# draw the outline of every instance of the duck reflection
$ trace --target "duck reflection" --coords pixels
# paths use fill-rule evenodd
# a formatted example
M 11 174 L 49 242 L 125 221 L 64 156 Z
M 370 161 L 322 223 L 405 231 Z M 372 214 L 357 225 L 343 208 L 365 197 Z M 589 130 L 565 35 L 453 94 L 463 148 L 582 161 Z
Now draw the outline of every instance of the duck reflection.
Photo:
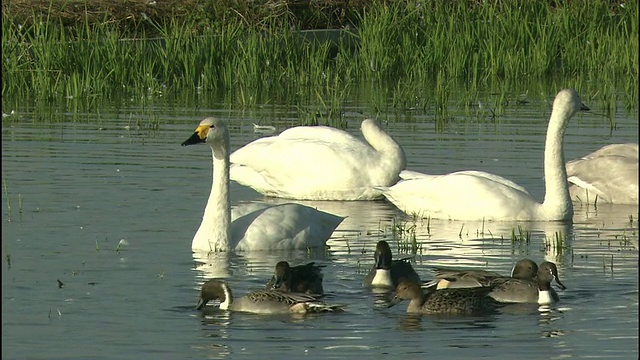
M 419 314 L 407 314 L 398 320 L 398 326 L 400 330 L 405 331 L 423 331 L 422 322 L 423 317 Z
M 194 265 L 193 269 L 196 273 L 196 277 L 205 280 L 212 278 L 232 279 L 235 278 L 241 279 L 247 277 L 252 277 L 263 280 L 262 287 L 264 287 L 272 276 L 276 264 L 281 261 L 285 260 L 289 262 L 292 266 L 315 261 L 320 263 L 328 261 L 332 255 L 327 249 L 315 248 L 310 248 L 306 250 L 251 251 L 247 252 L 193 252 Z

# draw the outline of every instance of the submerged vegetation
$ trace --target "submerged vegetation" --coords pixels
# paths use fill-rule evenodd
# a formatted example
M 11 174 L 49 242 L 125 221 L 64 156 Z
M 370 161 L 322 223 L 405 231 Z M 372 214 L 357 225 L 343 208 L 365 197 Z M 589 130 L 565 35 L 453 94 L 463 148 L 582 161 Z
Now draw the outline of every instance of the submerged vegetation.
M 85 102 L 122 98 L 145 99 L 189 93 L 216 98 L 225 103 L 249 108 L 270 102 L 284 103 L 296 109 L 301 122 L 322 122 L 338 118 L 345 98 L 352 93 L 376 93 L 370 101 L 374 111 L 389 111 L 434 106 L 437 116 L 444 118 L 453 84 L 462 84 L 471 99 L 480 89 L 544 79 L 561 87 L 585 88 L 611 117 L 619 100 L 628 108 L 637 107 L 638 53 L 638 2 L 592 1 L 426 1 L 356 1 L 347 3 L 336 1 L 303 2 L 289 1 L 238 1 L 232 6 L 223 1 L 123 1 L 120 6 L 94 1 L 18 1 L 3 2 L 2 97 L 44 103 L 66 99 Z M 317 27 L 339 28 L 338 33 L 301 31 Z M 504 93 L 495 101 L 497 113 L 503 103 Z M 496 117 L 496 113 L 490 107 L 482 116 Z M 625 98 L 619 99 L 620 85 Z

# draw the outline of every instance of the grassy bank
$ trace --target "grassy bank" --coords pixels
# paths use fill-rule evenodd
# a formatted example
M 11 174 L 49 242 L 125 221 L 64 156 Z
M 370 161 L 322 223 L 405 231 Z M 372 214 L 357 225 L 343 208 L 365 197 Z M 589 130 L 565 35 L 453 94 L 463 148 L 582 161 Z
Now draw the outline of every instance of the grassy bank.
M 187 91 L 221 94 L 232 99 L 236 105 L 251 107 L 266 101 L 280 101 L 302 105 L 321 100 L 329 110 L 337 107 L 344 96 L 365 84 L 398 104 L 410 101 L 418 91 L 436 91 L 435 102 L 447 103 L 450 82 L 466 82 L 470 92 L 488 82 L 503 82 L 561 77 L 571 79 L 571 87 L 592 81 L 602 84 L 602 101 L 610 101 L 621 81 L 637 89 L 638 73 L 638 3 L 630 2 L 620 5 L 606 0 L 559 2 L 542 1 L 518 2 L 434 1 L 367 2 L 355 2 L 348 9 L 340 2 L 316 2 L 317 6 L 303 11 L 294 7 L 302 2 L 267 2 L 249 7 L 245 1 L 233 8 L 216 1 L 170 1 L 161 3 L 172 8 L 151 12 L 147 1 L 144 9 L 134 8 L 142 2 L 129 0 L 130 9 L 117 15 L 90 6 L 92 1 L 67 1 L 66 8 L 85 9 L 84 15 L 63 16 L 65 8 L 56 2 L 3 1 L 3 96 L 18 96 L 44 101 L 67 98 L 154 97 Z M 312 42 L 301 40 L 299 30 L 323 23 L 328 27 L 349 26 L 341 40 L 334 42 Z M 32 7 L 31 16 L 9 11 L 14 4 L 41 4 Z M 637 102 L 637 90 L 630 95 Z

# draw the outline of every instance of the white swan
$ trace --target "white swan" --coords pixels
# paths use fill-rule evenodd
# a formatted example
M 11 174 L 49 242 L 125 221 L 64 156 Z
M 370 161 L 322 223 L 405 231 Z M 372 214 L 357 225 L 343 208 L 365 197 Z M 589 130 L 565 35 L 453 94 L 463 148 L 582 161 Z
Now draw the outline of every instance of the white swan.
M 574 201 L 593 203 L 632 204 L 639 205 L 639 189 L 638 185 L 639 169 L 639 148 L 637 143 L 627 143 L 625 144 L 615 144 L 607 145 L 584 157 L 567 162 L 566 167 L 571 197 Z
M 399 172 L 406 167 L 406 159 L 403 149 L 387 134 L 383 131 L 375 120 L 365 118 L 361 125 L 361 131 L 368 144 L 342 130 L 325 126 L 300 126 L 287 129 L 278 135 L 258 139 L 240 148 L 231 154 L 231 179 L 243 185 L 251 187 L 266 196 L 303 200 L 372 200 L 381 197 L 381 193 L 374 186 L 390 186 L 399 180 Z
M 539 221 L 567 220 L 572 218 L 573 210 L 568 188 L 563 151 L 563 138 L 566 127 L 571 117 L 579 110 L 589 110 L 581 102 L 575 90 L 566 89 L 559 92 L 555 98 L 547 132 L 544 155 L 545 195 L 544 203 L 540 203 L 524 188 L 502 177 L 481 171 L 463 171 L 442 175 L 427 175 L 412 171 L 403 172 L 400 176 L 408 178 L 389 188 L 382 189 L 385 197 L 399 208 L 407 213 L 425 217 L 456 220 L 473 220 L 504 221 L 508 220 Z
M 324 246 L 327 240 L 344 218 L 299 204 L 283 204 L 272 206 L 266 206 L 240 216 L 232 221 L 229 192 L 229 133 L 225 122 L 219 119 L 208 118 L 201 121 L 194 134 L 182 144 L 183 146 L 206 142 L 211 147 L 213 160 L 213 179 L 211 191 L 204 213 L 201 224 L 194 237 L 192 244 L 192 251 L 223 251 L 234 250 L 238 251 L 261 250 L 305 249 Z

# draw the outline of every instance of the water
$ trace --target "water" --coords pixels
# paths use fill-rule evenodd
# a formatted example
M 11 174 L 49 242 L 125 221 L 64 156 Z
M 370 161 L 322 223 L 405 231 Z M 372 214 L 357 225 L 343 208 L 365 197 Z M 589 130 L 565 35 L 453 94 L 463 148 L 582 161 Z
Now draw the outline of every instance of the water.
M 636 359 L 638 347 L 638 209 L 634 206 L 576 206 L 573 224 L 541 223 L 486 223 L 413 220 L 385 202 L 307 202 L 320 209 L 348 216 L 331 238 L 329 251 L 274 253 L 217 254 L 204 258 L 190 252 L 191 239 L 198 226 L 210 187 L 211 161 L 208 147 L 180 148 L 200 119 L 213 113 L 228 118 L 232 126 L 232 149 L 258 137 L 251 123 L 269 124 L 271 111 L 251 113 L 156 105 L 160 128 L 135 128 L 141 109 L 134 106 L 102 109 L 99 118 L 87 113 L 88 122 L 72 122 L 44 123 L 30 120 L 39 115 L 20 110 L 2 121 L 3 198 L 2 257 L 2 357 L 10 359 L 279 358 L 338 358 L 382 355 L 445 358 L 515 357 L 520 359 L 593 358 Z M 511 309 L 489 318 L 439 318 L 406 316 L 406 302 L 389 309 L 377 307 L 377 296 L 359 285 L 372 263 L 374 244 L 381 239 L 389 240 L 395 253 L 408 251 L 399 248 L 397 240 L 416 236 L 418 248 L 414 267 L 425 280 L 431 276 L 430 266 L 474 267 L 508 273 L 513 263 L 523 257 L 556 262 L 567 291 L 560 291 L 561 303 L 541 312 L 536 306 Z M 409 168 L 434 174 L 473 168 L 503 175 L 526 187 L 538 200 L 543 197 L 542 155 L 549 105 L 535 102 L 507 109 L 497 122 L 459 118 L 449 121 L 440 132 L 426 115 L 385 125 L 388 131 L 404 146 Z M 227 277 L 236 295 L 264 285 L 277 261 L 284 259 L 296 264 L 312 260 L 325 265 L 325 289 L 330 295 L 326 301 L 349 304 L 347 313 L 316 316 L 259 316 L 208 310 L 203 313 L 194 311 L 199 284 L 211 277 Z M 610 133 L 608 123 L 594 111 L 574 117 L 565 137 L 565 158 L 576 158 L 609 143 L 638 142 L 638 113 L 617 115 L 617 129 Z M 254 201 L 279 202 L 232 183 L 233 205 Z M 355 107 L 345 117 L 349 131 L 357 133 L 361 109 Z M 281 129 L 287 121 L 274 123 Z M 553 240 L 561 235 L 560 246 Z

